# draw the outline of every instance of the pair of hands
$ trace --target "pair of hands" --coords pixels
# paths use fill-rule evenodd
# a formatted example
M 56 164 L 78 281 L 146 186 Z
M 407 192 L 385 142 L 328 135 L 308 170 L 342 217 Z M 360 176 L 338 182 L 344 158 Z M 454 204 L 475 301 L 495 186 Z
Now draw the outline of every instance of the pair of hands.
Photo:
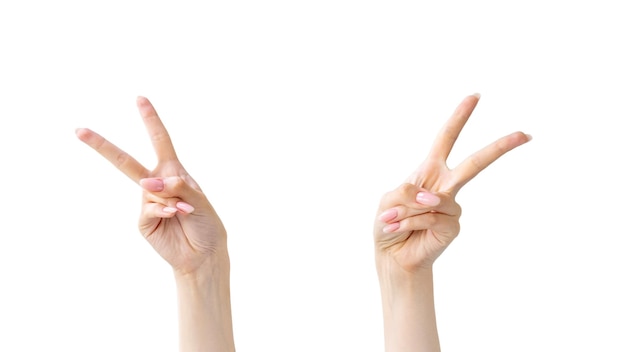
M 410 273 L 423 268 L 431 268 L 436 259 L 459 233 L 461 209 L 455 200 L 455 196 L 463 186 L 499 157 L 530 140 L 530 136 L 519 132 L 503 137 L 472 155 L 455 168 L 450 169 L 445 162 L 456 140 L 479 100 L 479 95 L 470 95 L 463 100 L 437 136 L 428 156 L 404 184 L 382 197 L 374 226 L 374 235 L 377 258 L 385 257 L 390 259 L 399 270 Z M 220 219 L 201 189 L 186 171 L 178 158 L 168 133 L 151 103 L 145 97 L 138 97 L 137 104 L 157 156 L 158 162 L 154 170 L 149 170 L 125 152 L 95 132 L 85 128 L 76 130 L 77 137 L 108 160 L 143 189 L 142 210 L 139 221 L 139 230 L 159 254 L 180 274 L 192 273 L 198 270 L 213 254 L 226 248 L 226 232 Z

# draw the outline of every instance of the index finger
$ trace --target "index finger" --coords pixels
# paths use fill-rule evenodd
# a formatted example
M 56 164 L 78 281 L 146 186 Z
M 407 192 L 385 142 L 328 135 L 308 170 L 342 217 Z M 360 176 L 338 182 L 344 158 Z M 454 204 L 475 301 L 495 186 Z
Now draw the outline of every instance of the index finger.
M 140 113 L 143 118 L 145 125 L 156 153 L 158 162 L 176 160 L 177 158 L 171 139 L 166 129 L 150 101 L 146 98 L 141 96 L 137 98 L 137 105 Z
M 98 134 L 86 128 L 78 128 L 76 132 L 77 137 L 83 142 L 92 148 L 135 182 L 138 183 L 140 179 L 147 177 L 149 171 L 135 159 L 125 152 Z
M 453 169 L 454 187 L 457 191 L 464 185 L 479 174 L 483 170 L 502 156 L 508 152 L 526 143 L 532 139 L 530 135 L 520 132 L 515 132 L 497 140 L 484 148 L 473 154 Z
M 448 157 L 462 129 L 473 111 L 479 100 L 480 96 L 478 93 L 467 97 L 462 101 L 440 131 L 434 142 L 430 152 L 430 156 L 436 159 L 443 160 L 445 161 Z

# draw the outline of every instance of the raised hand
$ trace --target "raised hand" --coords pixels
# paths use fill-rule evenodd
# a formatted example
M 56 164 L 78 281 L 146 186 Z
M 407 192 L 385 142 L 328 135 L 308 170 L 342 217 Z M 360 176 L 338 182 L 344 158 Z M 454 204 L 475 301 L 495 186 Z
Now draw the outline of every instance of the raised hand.
M 151 103 L 145 97 L 139 97 L 136 102 L 151 140 L 159 162 L 154 170 L 149 170 L 128 154 L 98 134 L 86 128 L 76 130 L 77 137 L 108 160 L 123 173 L 143 188 L 142 210 L 139 221 L 139 229 L 141 233 L 161 256 L 169 263 L 178 274 L 193 273 L 214 254 L 226 251 L 226 232 L 222 223 L 207 198 L 198 185 L 185 170 L 179 161 L 168 133 Z
M 460 232 L 459 220 L 462 210 L 455 200 L 455 196 L 463 186 L 501 156 L 513 149 L 529 141 L 531 137 L 521 132 L 516 132 L 501 138 L 470 156 L 457 166 L 451 169 L 446 162 L 456 140 L 479 100 L 479 95 L 473 95 L 465 98 L 460 104 L 438 134 L 427 157 L 406 182 L 393 191 L 386 194 L 381 200 L 374 227 L 377 258 L 386 257 L 406 272 L 413 272 L 421 268 L 430 268 L 436 259 Z

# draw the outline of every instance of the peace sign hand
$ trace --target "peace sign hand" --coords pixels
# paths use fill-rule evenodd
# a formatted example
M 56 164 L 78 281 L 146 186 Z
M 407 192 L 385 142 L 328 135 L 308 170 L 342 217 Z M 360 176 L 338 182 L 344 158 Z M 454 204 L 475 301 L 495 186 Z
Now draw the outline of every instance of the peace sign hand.
M 479 100 L 479 95 L 471 95 L 463 100 L 441 130 L 436 139 L 428 156 L 403 185 L 385 195 L 381 200 L 374 227 L 377 260 L 390 259 L 405 272 L 414 272 L 420 269 L 430 269 L 436 259 L 460 232 L 459 220 L 462 210 L 455 200 L 455 196 L 463 186 L 501 156 L 513 149 L 529 141 L 531 137 L 521 132 L 516 132 L 501 138 L 470 156 L 453 169 L 448 168 L 446 161 L 456 140 Z
M 154 170 L 149 170 L 128 154 L 98 134 L 86 128 L 76 130 L 77 137 L 108 160 L 123 173 L 143 188 L 142 209 L 138 225 L 141 233 L 153 247 L 173 268 L 179 274 L 193 273 L 214 254 L 226 252 L 226 232 L 222 223 L 217 214 L 200 188 L 187 172 L 179 161 L 168 133 L 151 103 L 145 97 L 139 97 L 136 103 L 148 132 L 158 159 L 158 164 Z

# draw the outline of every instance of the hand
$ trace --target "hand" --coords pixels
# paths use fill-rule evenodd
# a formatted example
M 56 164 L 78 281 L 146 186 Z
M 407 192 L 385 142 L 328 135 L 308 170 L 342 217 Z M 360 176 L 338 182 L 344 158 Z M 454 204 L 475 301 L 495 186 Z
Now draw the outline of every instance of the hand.
M 88 129 L 78 129 L 76 133 L 79 139 L 91 147 L 117 167 L 123 173 L 143 188 L 142 210 L 139 221 L 139 230 L 153 247 L 173 268 L 177 274 L 193 273 L 215 253 L 226 250 L 226 232 L 217 214 L 198 185 L 185 170 L 178 159 L 168 133 L 151 103 L 145 97 L 139 97 L 136 102 L 149 134 L 159 162 L 155 169 L 150 171 L 133 158 L 98 134 Z
M 430 269 L 437 258 L 460 232 L 459 220 L 462 208 L 455 202 L 455 197 L 461 188 L 490 164 L 509 151 L 529 141 L 531 137 L 519 131 L 501 138 L 467 158 L 459 165 L 451 170 L 445 163 L 456 140 L 479 100 L 479 95 L 473 95 L 465 98 L 458 107 L 439 133 L 428 156 L 406 182 L 395 190 L 386 194 L 381 200 L 374 228 L 377 260 L 390 259 L 405 272 L 411 273 L 423 268 Z

